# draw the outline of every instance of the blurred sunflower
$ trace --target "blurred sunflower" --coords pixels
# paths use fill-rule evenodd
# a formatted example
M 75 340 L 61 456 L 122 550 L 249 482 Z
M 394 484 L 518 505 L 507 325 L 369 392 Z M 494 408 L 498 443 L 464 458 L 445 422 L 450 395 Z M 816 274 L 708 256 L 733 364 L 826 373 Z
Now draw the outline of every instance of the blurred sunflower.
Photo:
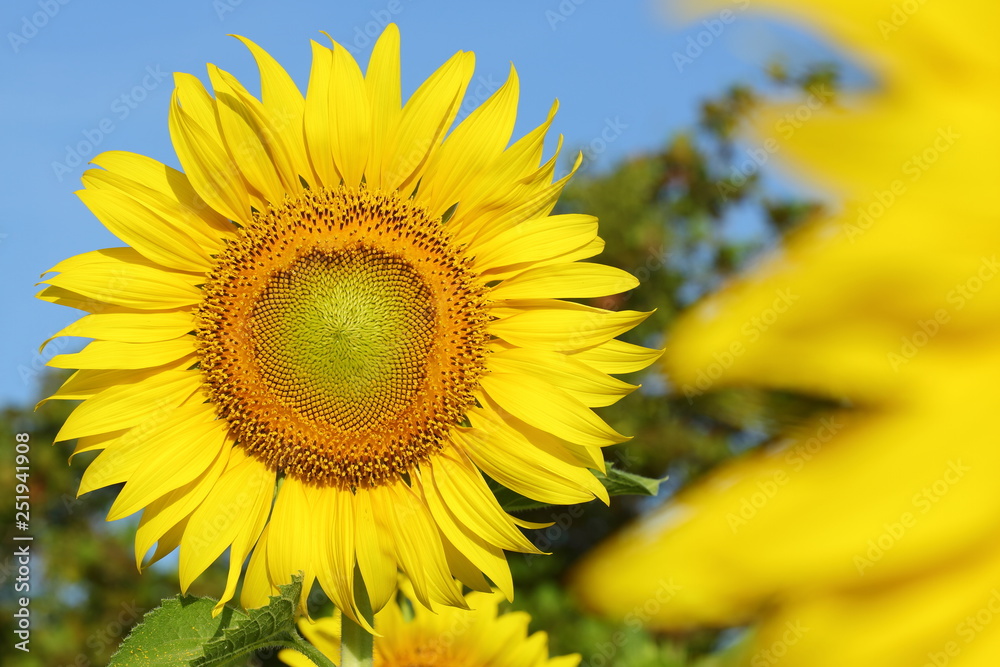
M 538 632 L 528 635 L 530 616 L 524 612 L 499 613 L 500 595 L 493 593 L 473 592 L 465 596 L 469 609 L 446 607 L 433 612 L 415 603 L 412 589 L 404 584 L 401 588 L 406 596 L 401 605 L 395 598 L 375 617 L 374 663 L 376 667 L 566 667 L 576 667 L 582 658 L 577 654 L 549 658 L 546 632 Z M 298 626 L 303 636 L 333 662 L 340 665 L 340 619 L 336 615 L 312 621 L 301 619 Z M 278 656 L 284 663 L 293 667 L 311 667 L 315 664 L 302 654 L 292 649 L 283 649 Z
M 625 440 L 589 409 L 610 404 L 636 388 L 607 375 L 643 369 L 658 353 L 613 339 L 645 319 L 645 313 L 607 311 L 558 299 L 595 297 L 629 291 L 638 281 L 618 269 L 580 261 L 602 251 L 595 217 L 549 214 L 569 176 L 553 181 L 557 154 L 542 164 L 543 141 L 554 116 L 508 148 L 516 114 L 519 82 L 513 69 L 506 83 L 448 134 L 473 72 L 474 54 L 457 52 L 401 105 L 398 30 L 390 25 L 377 42 L 365 75 L 345 48 L 314 45 L 312 70 L 304 99 L 286 72 L 261 48 L 242 37 L 261 69 L 262 101 L 252 96 L 232 75 L 209 65 L 212 97 L 192 75 L 178 74 L 169 116 L 171 137 L 184 173 L 134 153 L 110 152 L 96 157 L 79 197 L 128 247 L 88 252 L 55 265 L 40 298 L 90 312 L 56 335 L 95 338 L 79 353 L 55 356 L 50 365 L 78 370 L 51 399 L 85 399 L 67 420 L 56 440 L 79 439 L 75 453 L 103 449 L 84 474 L 79 493 L 124 482 L 107 519 L 143 512 L 136 538 L 137 563 L 156 544 L 151 563 L 179 546 L 182 590 L 229 548 L 229 578 L 220 605 L 233 596 L 245 558 L 252 552 L 241 600 L 245 607 L 259 606 L 297 570 L 305 572 L 305 592 L 316 579 L 341 610 L 357 620 L 355 565 L 376 611 L 394 595 L 398 568 L 410 575 L 417 600 L 464 606 L 451 576 L 478 590 L 491 590 L 484 573 L 509 597 L 513 589 L 503 550 L 536 551 L 518 528 L 531 526 L 504 513 L 481 473 L 524 495 L 549 503 L 575 503 L 608 496 L 590 469 L 604 468 L 600 447 Z
M 748 656 L 750 665 L 993 666 L 1000 651 L 1000 462 L 995 423 L 1000 321 L 1000 223 L 994 199 L 1000 132 L 995 117 L 1000 104 L 1000 54 L 994 38 L 1000 10 L 995 3 L 769 2 L 765 5 L 802 17 L 851 49 L 881 79 L 879 89 L 845 101 L 843 109 L 783 106 L 765 111 L 755 128 L 762 145 L 822 182 L 840 187 L 845 203 L 841 212 L 797 232 L 777 256 L 694 310 L 672 333 L 665 364 L 678 390 L 690 396 L 725 385 L 755 385 L 827 396 L 854 406 L 803 429 L 802 434 L 725 467 L 605 545 L 576 572 L 577 591 L 590 605 L 620 616 L 643 608 L 656 628 L 760 623 Z M 654 600 L 655 581 L 669 575 L 677 592 L 668 600 Z

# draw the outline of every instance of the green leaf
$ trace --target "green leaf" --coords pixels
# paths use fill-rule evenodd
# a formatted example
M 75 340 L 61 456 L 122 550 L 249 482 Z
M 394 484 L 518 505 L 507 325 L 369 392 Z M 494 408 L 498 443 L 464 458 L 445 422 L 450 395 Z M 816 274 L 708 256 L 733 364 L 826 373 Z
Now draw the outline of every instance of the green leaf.
M 193 662 L 193 666 L 204 667 L 226 664 L 232 657 L 245 655 L 261 648 L 279 645 L 288 645 L 292 640 L 291 633 L 295 631 L 295 609 L 300 597 L 302 585 L 302 575 L 295 575 L 291 584 L 279 586 L 280 595 L 270 597 L 269 604 L 261 608 L 249 610 L 247 616 L 224 628 L 223 635 L 204 645 L 204 657 Z
M 261 648 L 272 646 L 292 646 L 295 621 L 294 612 L 301 589 L 302 576 L 296 576 L 291 584 L 280 586 L 280 595 L 271 597 L 268 605 L 245 613 L 227 606 L 213 619 L 212 611 L 218 601 L 207 597 L 180 596 L 162 601 L 161 605 L 146 614 L 141 623 L 134 628 L 110 660 L 109 667 L 165 667 L 183 665 L 202 667 L 242 664 L 234 662 Z
M 549 504 L 530 499 L 496 483 L 491 483 L 490 485 L 498 502 L 507 513 L 518 512 L 534 509 L 549 507 Z
M 607 473 L 603 474 L 598 471 L 592 471 L 607 490 L 610 496 L 637 495 L 646 496 L 654 496 L 658 493 L 659 485 L 667 478 L 655 479 L 626 472 L 618 469 L 609 464 L 607 468 Z M 530 499 L 490 480 L 490 486 L 503 509 L 508 512 L 517 512 L 541 508 L 549 507 L 549 504 Z
M 666 477 L 659 479 L 649 478 L 620 470 L 609 465 L 605 474 L 595 471 L 595 475 L 603 484 L 611 496 L 632 495 L 654 496 L 658 494 L 660 484 L 667 479 Z
M 227 606 L 214 620 L 210 614 L 217 601 L 207 598 L 198 598 L 191 596 L 179 596 L 173 599 L 163 600 L 160 606 L 147 613 L 140 624 L 133 628 L 111 659 L 109 667 L 127 667 L 143 665 L 155 667 L 175 665 L 189 665 L 204 655 L 202 647 L 235 620 L 244 619 L 246 615 Z

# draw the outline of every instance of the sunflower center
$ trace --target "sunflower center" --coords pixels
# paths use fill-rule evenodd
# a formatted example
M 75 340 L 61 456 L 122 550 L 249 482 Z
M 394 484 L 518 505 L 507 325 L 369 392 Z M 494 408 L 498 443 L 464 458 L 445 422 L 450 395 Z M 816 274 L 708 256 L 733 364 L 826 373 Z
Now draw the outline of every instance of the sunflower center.
M 335 252 L 313 251 L 297 260 L 288 270 L 278 271 L 270 279 L 252 311 L 250 325 L 256 341 L 261 377 L 275 395 L 307 419 L 329 422 L 346 431 L 358 431 L 385 423 L 407 407 L 424 381 L 427 356 L 433 342 L 436 320 L 430 292 L 417 270 L 400 257 L 362 246 Z
M 345 188 L 307 193 L 260 213 L 218 257 L 198 313 L 199 352 L 209 397 L 247 452 L 286 474 L 320 485 L 353 488 L 374 486 L 409 472 L 443 447 L 452 428 L 462 420 L 485 366 L 486 328 L 485 290 L 468 268 L 468 261 L 450 241 L 440 223 L 414 204 L 393 194 Z

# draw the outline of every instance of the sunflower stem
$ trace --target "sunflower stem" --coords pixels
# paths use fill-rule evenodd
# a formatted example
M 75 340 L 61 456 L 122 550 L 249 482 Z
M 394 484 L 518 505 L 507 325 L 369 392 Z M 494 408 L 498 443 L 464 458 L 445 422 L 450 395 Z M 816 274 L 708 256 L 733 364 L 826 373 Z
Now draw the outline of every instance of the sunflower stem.
M 369 632 L 342 613 L 341 644 L 341 667 L 373 667 L 373 637 Z M 369 623 L 373 623 L 373 616 L 365 585 L 359 568 L 355 568 L 354 577 L 354 588 L 359 612 Z
M 297 632 L 293 630 L 290 634 L 292 641 L 292 647 L 304 655 L 318 667 L 337 667 L 336 664 L 318 649 L 307 641 Z

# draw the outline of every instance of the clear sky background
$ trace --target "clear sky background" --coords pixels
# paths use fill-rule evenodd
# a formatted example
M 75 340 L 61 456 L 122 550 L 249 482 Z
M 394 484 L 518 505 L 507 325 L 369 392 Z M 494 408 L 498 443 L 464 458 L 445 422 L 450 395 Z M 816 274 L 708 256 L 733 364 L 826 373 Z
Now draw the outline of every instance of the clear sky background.
M 779 53 L 791 62 L 812 62 L 828 53 L 806 34 L 745 13 L 746 0 L 733 1 L 729 23 L 681 23 L 662 2 L 597 0 L 385 0 L 355 1 L 177 0 L 167 3 L 112 0 L 6 0 L 0 10 L 0 79 L 4 158 L 0 164 L 4 198 L 0 220 L 0 259 L 4 321 L 0 354 L 0 403 L 33 400 L 39 370 L 53 354 L 76 350 L 83 341 L 70 339 L 39 354 L 37 344 L 81 315 L 78 311 L 41 302 L 33 297 L 39 274 L 70 255 L 124 244 L 105 230 L 73 194 L 89 159 L 106 149 L 143 153 L 177 168 L 166 124 L 173 72 L 191 72 L 206 80 L 205 63 L 214 63 L 257 91 L 257 70 L 247 50 L 227 33 L 243 34 L 270 51 L 305 91 L 310 63 L 309 40 L 325 41 L 321 29 L 352 50 L 364 68 L 375 35 L 391 20 L 401 27 L 403 99 L 456 50 L 475 51 L 477 67 L 462 116 L 504 82 L 511 61 L 517 67 L 522 85 L 516 138 L 542 121 L 554 97 L 561 103 L 552 134 L 563 133 L 570 149 L 591 146 L 596 168 L 608 168 L 625 157 L 654 148 L 696 119 L 699 101 L 738 81 L 763 83 L 763 65 Z M 677 59 L 699 38 L 704 47 L 679 68 Z M 613 140 L 604 144 L 600 135 L 610 124 L 616 127 Z

